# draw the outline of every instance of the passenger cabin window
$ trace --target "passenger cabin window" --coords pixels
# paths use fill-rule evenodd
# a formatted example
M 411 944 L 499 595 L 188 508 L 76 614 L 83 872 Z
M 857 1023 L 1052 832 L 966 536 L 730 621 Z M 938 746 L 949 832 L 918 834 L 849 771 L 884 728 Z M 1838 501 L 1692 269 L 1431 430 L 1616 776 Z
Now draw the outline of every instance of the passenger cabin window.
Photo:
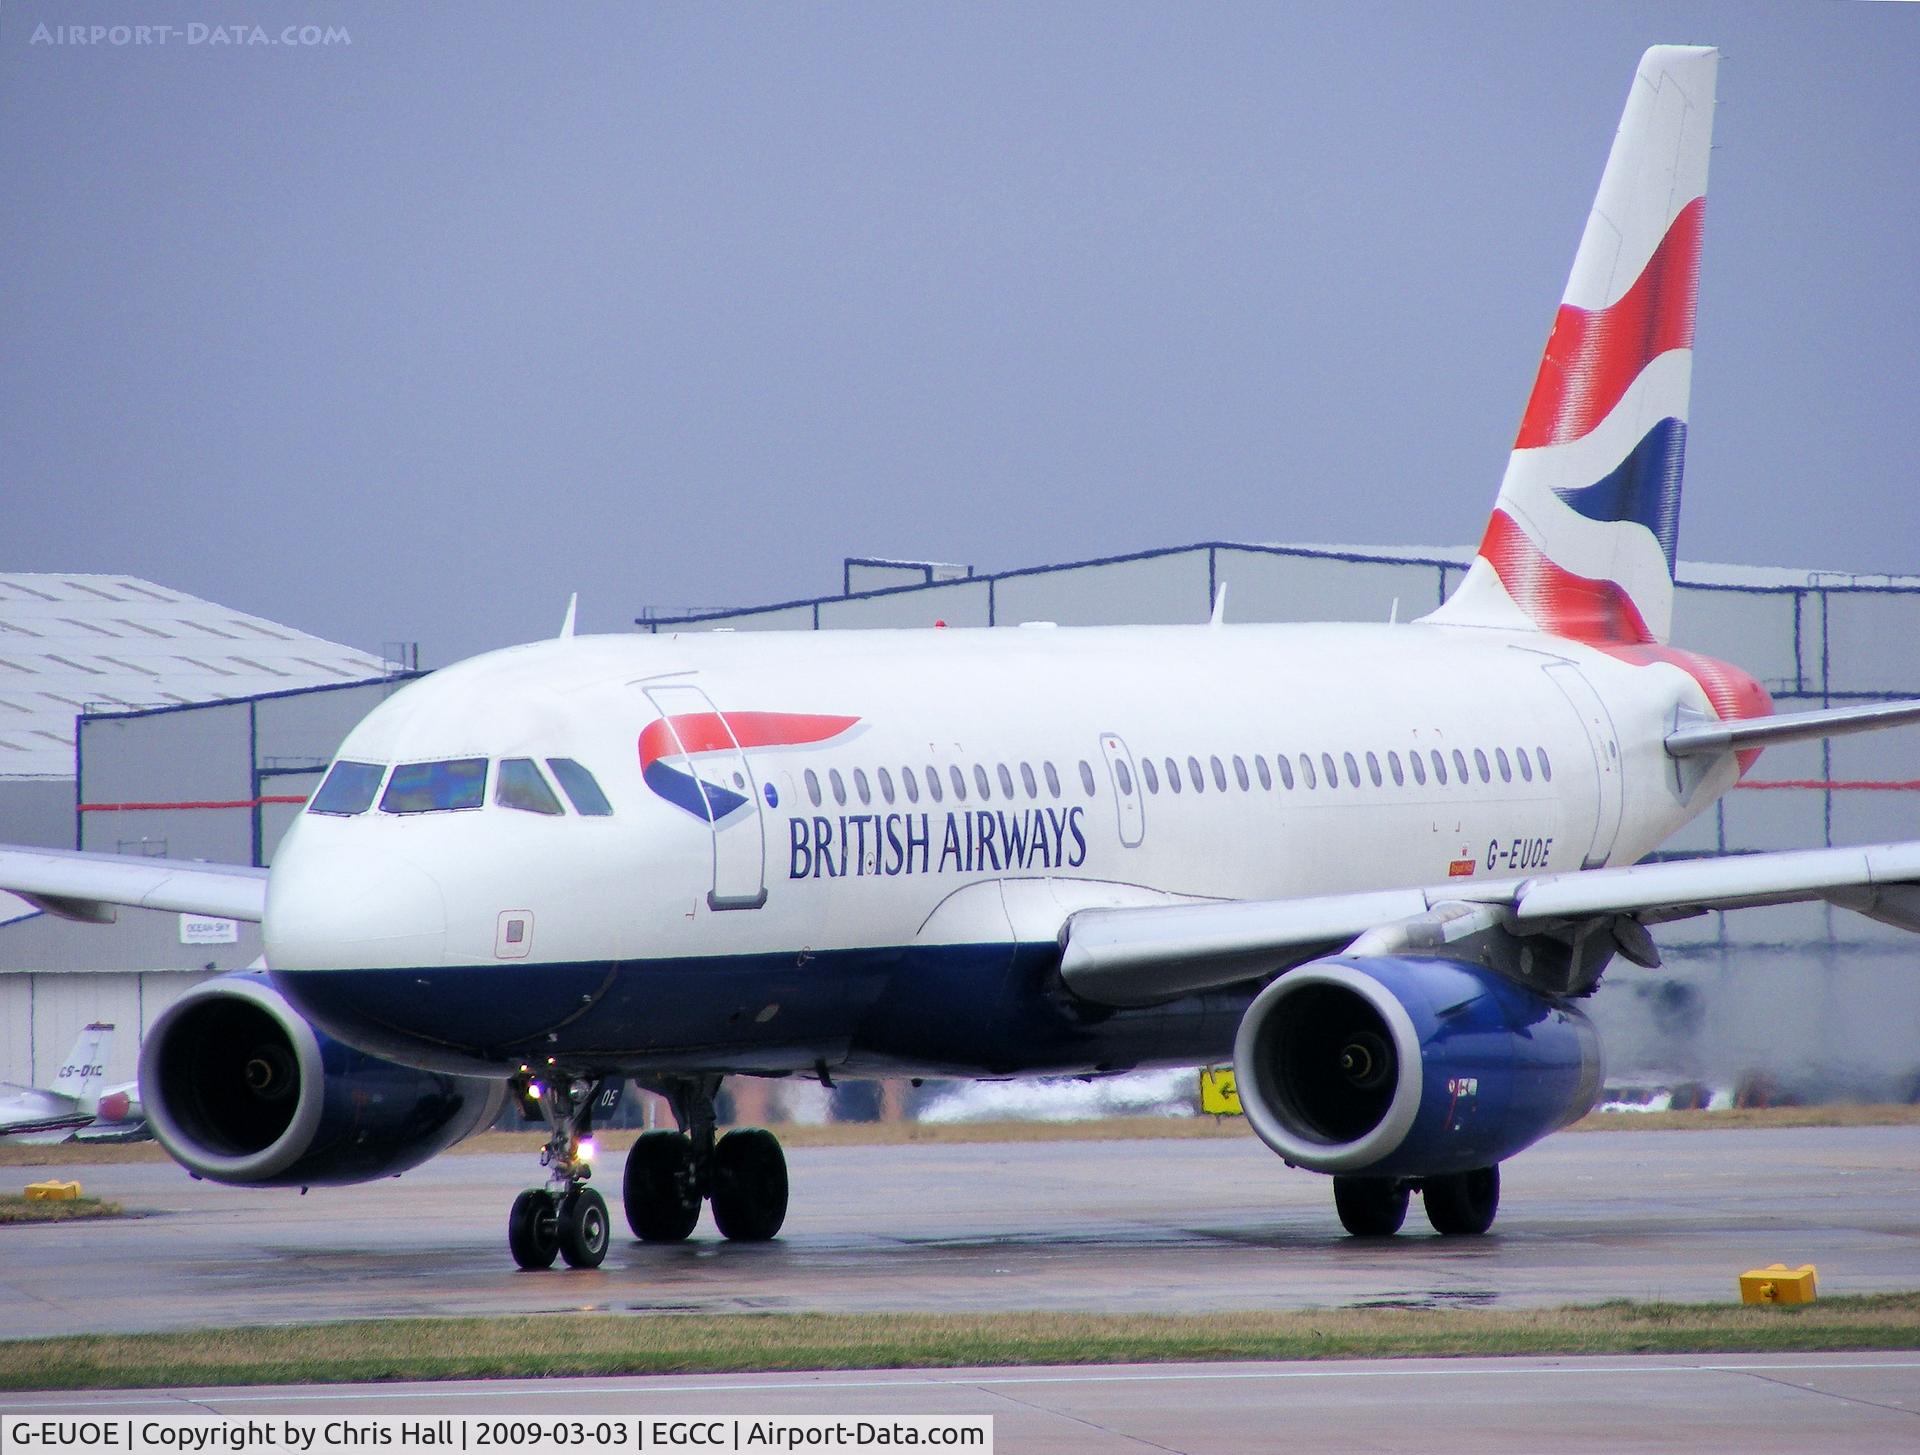
M 1292 790 L 1295 785 L 1294 773 L 1289 759 L 1284 754 L 1276 755 L 1276 765 L 1278 769 L 1283 787 L 1288 790 Z
M 1474 751 L 1474 759 L 1481 782 L 1486 783 L 1491 782 L 1491 775 L 1488 761 L 1485 752 L 1477 747 Z
M 1463 785 L 1469 782 L 1470 775 L 1465 758 L 1461 750 L 1456 748 L 1451 750 L 1453 762 L 1457 778 Z
M 1337 769 L 1331 754 L 1325 752 L 1321 753 L 1321 765 L 1327 784 L 1330 788 L 1337 788 L 1340 783 Z
M 1217 755 L 1212 755 L 1209 761 L 1216 789 L 1223 792 L 1226 790 L 1226 774 L 1221 758 Z
M 1522 747 L 1515 750 L 1515 756 L 1523 781 L 1530 783 L 1533 779 L 1533 771 L 1527 750 Z
M 1273 785 L 1270 771 L 1264 756 L 1256 756 L 1254 760 L 1254 767 L 1263 790 L 1271 791 Z
M 1079 760 L 1079 772 L 1085 793 L 1090 797 L 1095 795 L 1096 781 L 1089 763 L 1085 760 Z
M 880 766 L 877 770 L 877 779 L 881 795 L 885 803 L 892 805 L 895 801 L 895 790 L 893 780 L 888 769 Z
M 956 765 L 949 768 L 951 786 L 956 800 L 962 802 L 966 801 L 967 794 L 965 777 L 960 767 Z
M 1353 753 L 1345 751 L 1342 756 L 1347 774 L 1347 781 L 1349 785 L 1357 788 L 1361 786 L 1361 780 L 1359 768 Z M 1375 779 L 1377 784 L 1378 778 L 1376 770 Z
M 1157 771 L 1151 758 L 1143 756 L 1140 761 L 1141 777 L 1149 793 L 1157 795 L 1159 788 L 1159 780 Z
M 1299 763 L 1304 784 L 1306 789 L 1311 790 L 1316 788 L 1317 784 L 1314 766 L 1310 755 L 1304 752 L 1299 755 Z
M 1427 774 L 1424 761 L 1418 749 L 1410 751 L 1408 758 L 1408 762 L 1417 785 L 1425 786 L 1427 779 Z
M 336 762 L 308 806 L 308 812 L 340 816 L 360 815 L 372 806 L 386 772 L 385 765 L 342 760 Z
M 1003 797 L 1010 800 L 1014 798 L 1015 794 L 1012 777 L 1007 764 L 1003 763 L 997 765 L 997 776 Z
M 494 800 L 497 806 L 544 815 L 557 816 L 564 813 L 563 807 L 531 758 L 509 758 L 501 761 L 495 787 Z
M 1551 782 L 1552 778 L 1552 772 L 1550 763 L 1544 747 L 1536 747 L 1535 751 L 1541 776 L 1544 781 Z
M 822 806 L 822 795 L 821 786 L 815 770 L 809 768 L 804 770 L 803 777 L 806 789 L 812 806 L 817 808 Z
M 929 796 L 933 802 L 938 803 L 943 802 L 943 788 L 939 772 L 936 766 L 928 765 L 926 772 L 926 788 Z
M 976 763 L 973 767 L 974 782 L 980 801 L 985 802 L 991 801 L 991 790 L 989 777 L 984 766 Z
M 1432 749 L 1430 753 L 1435 779 L 1439 785 L 1444 786 L 1448 784 L 1448 773 L 1444 756 L 1439 749 Z
M 1062 796 L 1061 782 L 1055 766 L 1049 760 L 1043 763 L 1044 777 L 1051 797 L 1057 800 Z
M 482 757 L 430 762 L 402 764 L 396 767 L 381 799 L 381 811 L 394 814 L 410 814 L 480 808 L 484 801 L 488 761 Z
M 921 797 L 916 774 L 912 766 L 903 766 L 901 770 L 901 783 L 909 803 L 917 803 Z
M 1512 773 L 1509 759 L 1505 749 L 1497 747 L 1495 751 L 1495 762 L 1502 782 L 1512 782 Z
M 551 758 L 546 761 L 548 767 L 577 812 L 583 816 L 612 816 L 613 809 L 591 772 L 575 760 L 568 758 Z
M 1165 776 L 1169 787 L 1173 793 L 1177 794 L 1184 790 L 1177 763 L 1170 757 L 1166 757 L 1164 761 Z
M 1028 798 L 1033 799 L 1038 797 L 1037 781 L 1031 765 L 1025 761 L 1019 765 L 1022 784 Z
M 1205 782 L 1201 768 L 1196 757 L 1190 755 L 1187 760 L 1187 766 L 1190 783 L 1196 793 L 1204 792 Z
M 1404 786 L 1405 782 L 1404 772 L 1399 754 L 1395 751 L 1390 750 L 1387 757 L 1389 771 L 1396 786 Z
M 847 802 L 847 793 L 844 779 L 838 769 L 830 769 L 828 777 L 833 797 L 837 805 L 845 806 Z
M 1119 790 L 1122 795 L 1131 796 L 1134 790 L 1132 776 L 1124 759 L 1116 758 L 1113 762 L 1114 771 Z

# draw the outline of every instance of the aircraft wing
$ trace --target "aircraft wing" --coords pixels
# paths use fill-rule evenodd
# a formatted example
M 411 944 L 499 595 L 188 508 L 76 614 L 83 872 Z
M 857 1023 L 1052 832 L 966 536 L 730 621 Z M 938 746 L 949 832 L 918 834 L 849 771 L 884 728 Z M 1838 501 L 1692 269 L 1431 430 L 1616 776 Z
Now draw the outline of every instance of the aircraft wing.
M 0 1084 L 0 1138 L 21 1137 L 51 1133 L 69 1133 L 94 1121 L 94 1113 L 81 1109 L 79 1102 L 74 1098 L 32 1088 Z
M 1428 914 L 1447 905 L 1481 905 L 1497 910 L 1515 934 L 1544 933 L 1590 918 L 1658 923 L 1711 911 L 1820 899 L 1908 930 L 1920 931 L 1920 840 L 1873 846 L 1777 852 L 1664 862 L 1503 880 L 1456 880 L 1428 887 L 1280 900 L 1081 910 L 1068 918 L 1062 932 L 1062 979 L 1075 994 L 1104 1005 L 1141 1005 L 1268 975 L 1325 954 L 1339 952 L 1367 933 Z
M 268 872 L 265 868 L 191 862 L 148 857 L 0 846 L 0 890 L 9 891 L 45 912 L 66 918 L 99 923 L 111 922 L 118 905 L 258 922 L 263 916 Z

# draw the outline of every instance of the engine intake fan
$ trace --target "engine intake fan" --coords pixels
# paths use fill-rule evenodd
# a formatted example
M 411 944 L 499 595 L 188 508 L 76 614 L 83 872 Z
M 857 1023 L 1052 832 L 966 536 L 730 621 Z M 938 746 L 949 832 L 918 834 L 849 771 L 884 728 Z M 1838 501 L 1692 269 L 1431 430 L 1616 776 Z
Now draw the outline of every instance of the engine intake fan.
M 252 1186 L 320 1185 L 355 1182 L 407 1170 L 491 1122 L 505 1101 L 506 1083 L 406 1068 L 363 1054 L 312 1028 L 263 975 L 248 973 L 201 982 L 157 1017 L 142 1048 L 139 1079 L 150 1124 L 166 1151 L 190 1170 L 213 1181 Z
M 1602 1066 L 1598 1036 L 1588 1018 L 1568 1001 L 1551 999 L 1481 966 L 1447 960 L 1396 956 L 1341 956 L 1309 963 L 1281 976 L 1250 1004 L 1237 1034 L 1234 1059 L 1241 1101 L 1255 1132 L 1290 1164 L 1327 1174 L 1416 1177 L 1488 1168 L 1587 1112 L 1601 1089 Z

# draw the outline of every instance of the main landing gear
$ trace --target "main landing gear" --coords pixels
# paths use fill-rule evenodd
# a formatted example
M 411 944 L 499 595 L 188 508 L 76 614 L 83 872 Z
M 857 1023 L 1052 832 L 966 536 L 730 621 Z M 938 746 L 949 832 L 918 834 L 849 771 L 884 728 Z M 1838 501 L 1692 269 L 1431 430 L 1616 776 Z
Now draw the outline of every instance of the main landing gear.
M 780 1231 L 787 1210 L 789 1187 L 784 1155 L 774 1134 L 762 1129 L 737 1129 L 716 1137 L 714 1101 L 721 1079 L 717 1074 L 667 1079 L 650 1086 L 669 1100 L 680 1130 L 644 1132 L 634 1143 L 625 1166 L 623 1193 L 627 1219 L 635 1236 L 646 1243 L 679 1242 L 689 1237 L 698 1221 L 703 1200 L 710 1203 L 716 1228 L 730 1241 L 768 1241 Z
M 1408 1211 L 1410 1192 L 1420 1189 L 1427 1217 L 1435 1231 L 1444 1236 L 1477 1236 L 1489 1231 L 1498 1210 L 1500 1181 L 1498 1165 L 1461 1173 L 1432 1176 L 1417 1180 L 1339 1176 L 1334 1177 L 1335 1205 L 1345 1231 L 1356 1237 L 1388 1237 L 1398 1232 Z
M 524 1190 L 513 1203 L 508 1226 L 508 1242 L 517 1266 L 529 1270 L 550 1268 L 558 1255 L 572 1268 L 594 1268 L 603 1263 L 610 1241 L 610 1220 L 604 1197 L 587 1183 L 593 1173 L 587 1156 L 593 1109 L 601 1086 L 582 1079 L 549 1086 L 533 1083 L 526 1093 L 547 1119 L 551 1133 L 540 1157 L 549 1174 L 547 1186 Z

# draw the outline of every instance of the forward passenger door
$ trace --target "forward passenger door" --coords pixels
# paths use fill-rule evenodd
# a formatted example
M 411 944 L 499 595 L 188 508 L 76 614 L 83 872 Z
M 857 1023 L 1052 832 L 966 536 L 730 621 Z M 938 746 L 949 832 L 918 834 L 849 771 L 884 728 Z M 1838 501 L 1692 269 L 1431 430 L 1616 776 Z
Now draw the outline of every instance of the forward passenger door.
M 700 688 L 687 684 L 648 686 L 644 691 L 660 714 L 681 758 L 679 770 L 694 780 L 711 834 L 713 869 L 708 904 L 714 910 L 757 909 L 766 903 L 765 842 L 760 791 L 750 762 L 725 717 Z

